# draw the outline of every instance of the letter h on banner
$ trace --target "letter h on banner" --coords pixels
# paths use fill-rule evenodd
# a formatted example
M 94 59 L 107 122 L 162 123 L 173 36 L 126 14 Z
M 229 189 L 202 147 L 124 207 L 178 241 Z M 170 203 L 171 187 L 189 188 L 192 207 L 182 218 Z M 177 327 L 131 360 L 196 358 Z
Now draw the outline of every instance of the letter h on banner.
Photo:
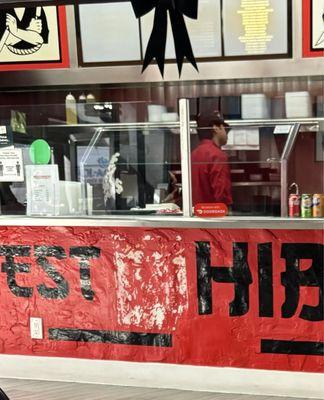
M 310 321 L 324 321 L 324 245 L 315 243 L 283 243 L 280 256 L 285 260 L 286 271 L 281 273 L 281 282 L 285 289 L 285 298 L 281 312 L 283 318 L 290 318 L 294 316 L 298 307 L 300 295 L 300 287 L 311 287 L 318 288 L 318 305 L 303 305 L 300 313 L 299 318 Z M 235 288 L 235 298 L 230 304 L 230 316 L 238 316 L 246 314 L 249 310 L 249 287 L 253 280 L 248 263 L 248 243 L 233 243 L 233 267 L 217 267 L 211 266 L 210 257 L 210 242 L 196 242 L 198 301 L 198 311 L 200 315 L 211 314 L 213 310 L 212 295 L 212 280 L 221 283 L 233 283 Z M 259 313 L 260 317 L 273 317 L 273 271 L 272 248 L 271 243 L 258 244 Z M 300 271 L 300 263 L 302 259 L 311 261 L 311 266 L 305 271 Z
M 234 299 L 230 304 L 229 316 L 240 316 L 246 314 L 249 310 L 249 286 L 252 282 L 252 277 L 247 260 L 248 252 L 248 243 L 233 243 L 233 267 L 212 267 L 210 259 L 210 242 L 196 242 L 197 272 L 198 300 L 199 315 L 212 314 L 212 281 L 223 283 L 234 283 L 235 295 Z

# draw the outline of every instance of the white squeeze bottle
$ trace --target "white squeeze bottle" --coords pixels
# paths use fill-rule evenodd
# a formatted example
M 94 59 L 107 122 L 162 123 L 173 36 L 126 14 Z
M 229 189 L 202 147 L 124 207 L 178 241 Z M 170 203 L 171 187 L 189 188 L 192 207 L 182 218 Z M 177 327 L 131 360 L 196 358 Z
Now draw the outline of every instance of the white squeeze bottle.
M 78 99 L 78 103 L 86 103 L 86 96 L 83 92 L 79 97 Z
M 68 125 L 77 124 L 77 109 L 76 100 L 72 93 L 69 93 L 66 97 L 65 101 L 66 113 L 66 122 Z

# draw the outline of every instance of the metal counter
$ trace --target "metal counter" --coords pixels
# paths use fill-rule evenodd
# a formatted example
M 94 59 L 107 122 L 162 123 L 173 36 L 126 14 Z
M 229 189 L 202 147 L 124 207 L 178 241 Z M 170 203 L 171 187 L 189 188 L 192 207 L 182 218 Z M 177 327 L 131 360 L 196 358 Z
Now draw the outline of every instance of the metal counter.
M 175 216 L 109 216 L 90 218 L 80 218 L 62 217 L 52 218 L 13 216 L 0 216 L 0 226 L 59 226 L 112 227 L 133 227 L 166 228 L 198 228 L 202 229 L 206 228 L 223 229 L 300 229 L 324 230 L 324 218 L 314 219 L 308 219 L 294 218 L 296 219 L 273 217 L 229 217 L 213 219 L 209 218 L 203 218 Z

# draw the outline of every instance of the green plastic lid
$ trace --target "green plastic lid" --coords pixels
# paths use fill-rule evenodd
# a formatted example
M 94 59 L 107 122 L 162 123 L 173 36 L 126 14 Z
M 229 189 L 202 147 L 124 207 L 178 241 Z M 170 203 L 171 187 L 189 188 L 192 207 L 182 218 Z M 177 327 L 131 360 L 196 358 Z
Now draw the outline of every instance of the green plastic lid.
M 29 151 L 30 158 L 33 163 L 33 164 L 42 165 L 48 164 L 50 160 L 51 156 L 51 152 L 49 144 L 44 140 L 42 139 L 36 139 L 31 145 Z

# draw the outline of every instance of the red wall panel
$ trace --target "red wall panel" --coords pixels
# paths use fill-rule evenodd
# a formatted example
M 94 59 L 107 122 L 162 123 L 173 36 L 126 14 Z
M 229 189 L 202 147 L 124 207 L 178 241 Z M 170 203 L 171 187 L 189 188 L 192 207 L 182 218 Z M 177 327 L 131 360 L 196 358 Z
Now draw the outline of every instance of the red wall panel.
M 323 309 L 320 304 L 323 299 L 323 231 L 184 229 L 50 227 L 0 227 L 0 242 L 0 352 L 6 354 L 37 355 L 135 361 L 147 361 L 197 365 L 253 368 L 315 372 L 323 371 Z M 44 327 L 44 340 L 30 339 L 29 317 L 42 317 Z

